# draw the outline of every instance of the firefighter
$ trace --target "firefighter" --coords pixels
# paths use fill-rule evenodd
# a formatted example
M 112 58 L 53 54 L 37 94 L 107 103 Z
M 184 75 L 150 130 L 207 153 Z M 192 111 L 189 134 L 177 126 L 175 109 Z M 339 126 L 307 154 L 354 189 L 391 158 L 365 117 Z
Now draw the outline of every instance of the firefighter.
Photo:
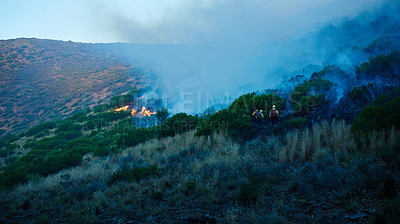
M 256 109 L 256 111 L 254 111 L 252 115 L 254 124 L 257 126 L 259 125 L 259 121 L 258 117 L 261 116 L 260 113 L 259 109 Z
M 260 126 L 263 126 L 264 124 L 264 115 L 262 110 L 259 111 L 258 121 Z
M 271 121 L 271 124 L 272 128 L 276 126 L 277 126 L 279 119 L 279 114 L 278 110 L 277 110 L 275 105 L 273 105 L 271 111 L 270 109 L 269 117 Z

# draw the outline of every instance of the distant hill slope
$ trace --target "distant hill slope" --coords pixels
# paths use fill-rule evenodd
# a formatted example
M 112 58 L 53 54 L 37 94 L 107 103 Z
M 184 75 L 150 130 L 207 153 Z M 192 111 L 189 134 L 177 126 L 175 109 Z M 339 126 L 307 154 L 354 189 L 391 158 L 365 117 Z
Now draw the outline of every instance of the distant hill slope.
M 17 133 L 45 121 L 63 118 L 83 108 L 94 106 L 107 100 L 114 94 L 120 94 L 133 89 L 142 89 L 151 84 L 149 77 L 144 75 L 138 66 L 132 65 L 116 55 L 103 50 L 103 44 L 90 44 L 48 40 L 22 38 L 11 40 L 0 40 L 0 135 L 9 132 Z

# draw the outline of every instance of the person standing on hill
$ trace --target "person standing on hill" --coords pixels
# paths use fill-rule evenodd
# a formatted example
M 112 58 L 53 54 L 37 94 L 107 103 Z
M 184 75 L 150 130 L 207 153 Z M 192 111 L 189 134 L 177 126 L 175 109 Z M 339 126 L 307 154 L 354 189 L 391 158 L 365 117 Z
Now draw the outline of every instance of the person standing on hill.
M 260 126 L 263 126 L 264 124 L 264 115 L 262 110 L 260 110 L 259 113 L 258 117 L 256 118 L 258 118 L 258 122 Z
M 271 111 L 270 109 L 269 117 L 271 120 L 271 124 L 272 128 L 276 126 L 278 124 L 279 118 L 279 114 L 278 110 L 277 110 L 275 105 L 273 105 Z
M 259 124 L 259 118 L 261 115 L 259 109 L 256 109 L 256 111 L 254 111 L 252 115 L 253 117 L 253 121 L 256 126 L 260 125 Z

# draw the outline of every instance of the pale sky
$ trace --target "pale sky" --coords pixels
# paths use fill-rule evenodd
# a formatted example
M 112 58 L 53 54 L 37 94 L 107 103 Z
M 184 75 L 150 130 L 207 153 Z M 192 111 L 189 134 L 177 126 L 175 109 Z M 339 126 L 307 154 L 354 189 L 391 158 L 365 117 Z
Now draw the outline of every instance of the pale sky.
M 232 40 L 244 38 L 253 38 L 259 40 L 278 40 L 284 38 L 292 38 L 311 29 L 316 24 L 355 14 L 363 10 L 371 8 L 385 0 L 0 0 L 0 39 L 10 39 L 22 37 L 64 40 L 70 40 L 78 42 L 121 42 L 144 43 L 179 43 L 204 42 L 218 40 Z

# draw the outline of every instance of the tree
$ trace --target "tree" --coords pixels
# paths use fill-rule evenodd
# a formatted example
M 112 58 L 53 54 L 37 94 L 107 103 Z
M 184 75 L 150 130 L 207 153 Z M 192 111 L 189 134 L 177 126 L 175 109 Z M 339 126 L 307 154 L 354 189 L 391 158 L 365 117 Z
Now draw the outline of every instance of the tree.
M 158 125 L 160 125 L 164 124 L 169 115 L 168 109 L 167 109 L 163 107 L 162 109 L 158 110 L 157 111 L 157 115 L 156 115 L 157 117 Z

